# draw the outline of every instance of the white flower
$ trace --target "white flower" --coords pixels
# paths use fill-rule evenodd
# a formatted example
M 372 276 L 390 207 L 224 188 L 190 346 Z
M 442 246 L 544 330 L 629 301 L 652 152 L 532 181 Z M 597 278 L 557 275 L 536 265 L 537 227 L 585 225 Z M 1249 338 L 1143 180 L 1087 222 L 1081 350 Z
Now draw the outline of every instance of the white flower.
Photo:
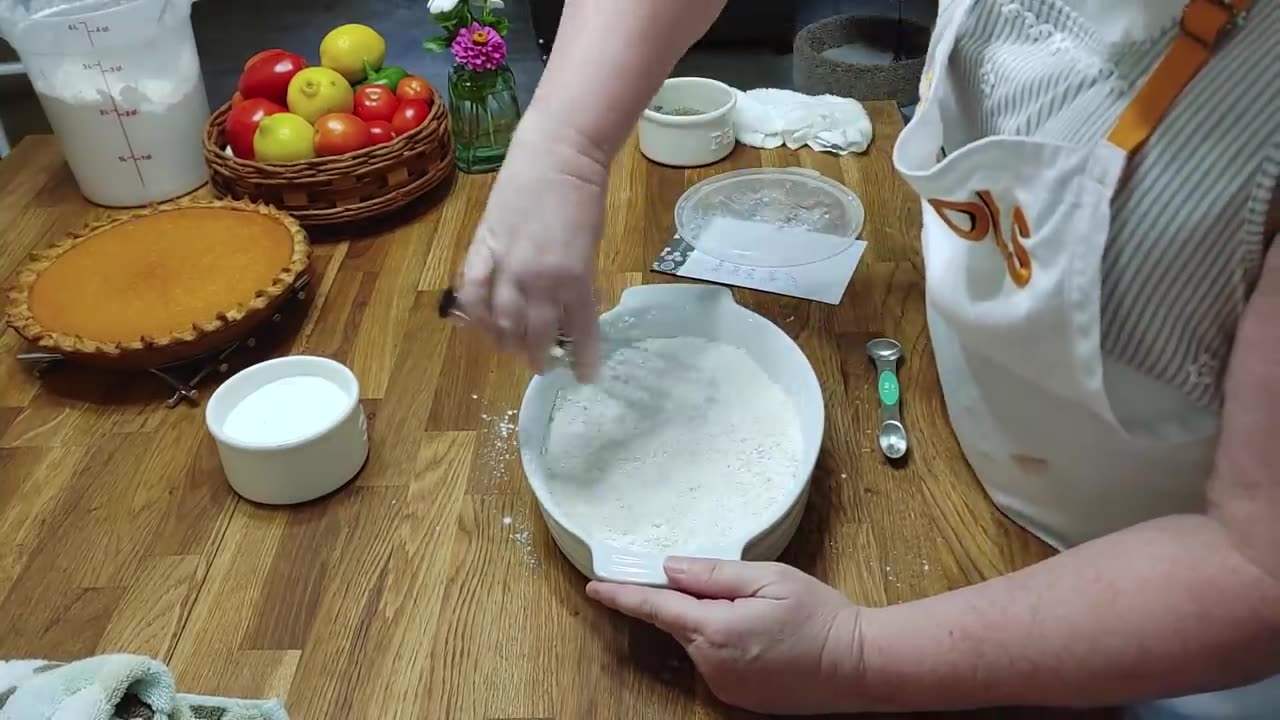
M 428 10 L 432 15 L 436 15 L 448 13 L 452 11 L 460 4 L 461 0 L 428 0 Z

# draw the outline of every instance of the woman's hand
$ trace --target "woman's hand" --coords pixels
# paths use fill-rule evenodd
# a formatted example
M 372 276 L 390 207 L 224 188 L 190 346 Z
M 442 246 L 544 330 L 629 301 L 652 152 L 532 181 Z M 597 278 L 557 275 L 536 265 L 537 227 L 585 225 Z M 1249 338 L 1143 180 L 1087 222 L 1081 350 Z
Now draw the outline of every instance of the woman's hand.
M 665 567 L 672 590 L 595 582 L 587 586 L 588 595 L 613 609 L 655 625 L 675 637 L 684 647 L 717 697 L 732 705 L 763 713 L 812 714 L 852 711 L 861 667 L 858 610 L 840 592 L 795 569 L 781 564 L 669 558 Z
M 531 115 L 526 125 L 522 124 L 495 184 L 465 261 L 458 300 L 472 321 L 494 334 L 504 348 L 523 351 L 535 371 L 540 373 L 558 332 L 573 338 L 575 370 L 581 380 L 591 380 L 598 362 L 598 329 L 593 284 L 596 250 L 602 229 L 608 170 L 607 165 L 567 143 L 563 133 L 544 132 Z
M 726 0 L 648 0 L 636 3 L 565 0 L 556 43 L 529 108 L 520 124 L 468 254 L 459 295 L 463 310 L 510 348 L 523 349 L 534 369 L 540 371 L 558 330 L 574 339 L 574 370 L 583 381 L 591 380 L 599 360 L 597 315 L 591 288 L 595 253 L 603 223 L 608 164 L 628 137 L 642 111 L 679 58 L 710 27 Z M 606 82 L 585 81 L 586 77 L 607 78 Z

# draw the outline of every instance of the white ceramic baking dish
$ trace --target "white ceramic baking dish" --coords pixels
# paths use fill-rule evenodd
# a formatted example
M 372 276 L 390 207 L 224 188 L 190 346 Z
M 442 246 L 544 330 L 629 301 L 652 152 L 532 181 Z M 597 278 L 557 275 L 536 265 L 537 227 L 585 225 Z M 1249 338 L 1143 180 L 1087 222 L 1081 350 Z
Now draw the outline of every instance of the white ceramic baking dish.
M 660 164 L 678 167 L 694 167 L 712 164 L 727 156 L 736 144 L 733 114 L 738 96 L 728 85 L 708 78 L 684 77 L 667 79 L 638 122 L 640 150 L 645 157 Z M 693 115 L 675 115 L 654 111 L 655 107 L 688 109 L 702 111 Z
M 811 364 L 796 343 L 773 323 L 736 303 L 729 289 L 712 286 L 671 284 L 636 287 L 625 291 L 618 306 L 601 317 L 601 328 L 611 341 L 627 342 L 651 338 L 694 336 L 733 345 L 745 350 L 794 403 L 801 423 L 802 460 L 786 500 L 779 504 L 774 520 L 743 537 L 720 537 L 713 545 L 678 548 L 678 554 L 723 559 L 772 560 L 779 556 L 795 533 L 804 512 L 810 480 L 823 441 L 825 414 L 822 392 Z M 667 584 L 662 555 L 633 548 L 616 547 L 587 538 L 574 522 L 559 511 L 546 485 L 544 447 L 558 391 L 574 382 L 570 371 L 559 369 L 533 379 L 524 395 L 519 418 L 519 441 L 523 468 L 556 544 L 575 567 L 589 578 L 658 586 Z

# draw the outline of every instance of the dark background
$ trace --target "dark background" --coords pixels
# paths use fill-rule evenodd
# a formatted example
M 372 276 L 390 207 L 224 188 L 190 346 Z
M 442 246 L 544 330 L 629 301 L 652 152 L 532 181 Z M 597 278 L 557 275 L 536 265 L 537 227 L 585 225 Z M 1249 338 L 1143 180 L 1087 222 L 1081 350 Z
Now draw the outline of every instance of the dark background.
M 230 99 L 245 59 L 266 47 L 284 47 L 316 61 L 320 41 L 333 27 L 350 22 L 366 23 L 380 32 L 388 41 L 387 64 L 402 65 L 443 89 L 450 62 L 448 54 L 435 55 L 424 52 L 420 44 L 435 31 L 426 12 L 426 0 L 201 0 L 193 6 L 193 18 L 206 86 L 213 108 Z M 706 38 L 678 66 L 675 74 L 713 77 L 741 89 L 792 86 L 790 47 L 795 33 L 807 23 L 840 13 L 896 15 L 899 4 L 896 0 L 730 0 L 725 14 Z M 557 0 L 507 0 L 505 12 L 512 24 L 509 36 L 510 64 L 516 75 L 522 99 L 526 104 L 541 75 L 544 53 L 550 44 L 561 3 Z M 27 133 L 49 132 L 26 77 L 0 77 L 0 118 L 13 145 Z M 906 0 L 902 5 L 907 16 L 929 20 L 936 12 L 936 0 Z M 0 62 L 15 59 L 12 51 L 0 41 Z M 608 82 L 608 78 L 591 76 L 591 68 L 583 68 L 589 81 Z

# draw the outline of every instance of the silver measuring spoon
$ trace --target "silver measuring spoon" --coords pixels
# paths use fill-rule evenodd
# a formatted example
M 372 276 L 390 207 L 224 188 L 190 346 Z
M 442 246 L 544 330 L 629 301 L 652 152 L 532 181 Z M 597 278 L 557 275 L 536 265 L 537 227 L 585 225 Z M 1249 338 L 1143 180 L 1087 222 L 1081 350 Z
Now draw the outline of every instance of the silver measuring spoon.
M 878 338 L 869 342 L 866 347 L 867 353 L 875 363 L 877 374 L 877 393 L 880 399 L 881 411 L 881 424 L 878 435 L 878 439 L 881 450 L 889 459 L 900 459 L 906 454 L 908 447 L 908 437 L 900 417 L 900 386 L 897 375 L 897 361 L 902 357 L 902 348 L 899 342 L 888 338 Z

